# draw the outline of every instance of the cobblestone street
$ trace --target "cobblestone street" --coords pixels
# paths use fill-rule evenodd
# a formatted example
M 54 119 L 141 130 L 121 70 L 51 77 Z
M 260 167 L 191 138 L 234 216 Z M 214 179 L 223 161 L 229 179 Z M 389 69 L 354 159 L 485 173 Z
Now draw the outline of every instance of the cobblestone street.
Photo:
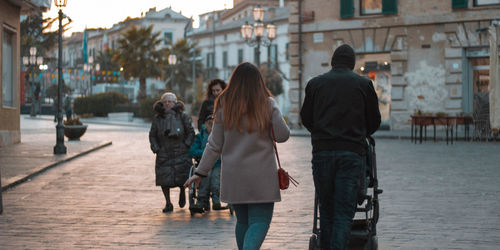
M 187 208 L 178 208 L 178 190 L 173 190 L 174 212 L 167 214 L 161 213 L 164 201 L 160 188 L 154 186 L 154 156 L 149 149 L 148 128 L 101 125 L 90 125 L 84 140 L 112 140 L 113 145 L 74 160 L 47 171 L 33 179 L 3 193 L 4 213 L 0 217 L 0 249 L 63 249 L 86 248 L 109 249 L 203 249 L 208 248 L 235 249 L 234 230 L 235 218 L 226 211 L 212 211 L 192 219 Z M 378 225 L 379 249 L 496 249 L 500 243 L 500 204 L 497 196 L 500 192 L 499 179 L 500 143 L 460 142 L 447 146 L 445 142 L 429 142 L 419 145 L 412 144 L 407 140 L 395 140 L 379 139 L 377 143 L 379 183 L 384 192 L 381 196 L 381 217 Z M 292 187 L 282 193 L 282 202 L 276 204 L 274 218 L 262 249 L 307 249 L 312 227 L 313 191 L 310 162 L 311 156 L 310 137 L 292 137 L 287 143 L 279 145 L 283 166 L 300 184 L 298 188 Z

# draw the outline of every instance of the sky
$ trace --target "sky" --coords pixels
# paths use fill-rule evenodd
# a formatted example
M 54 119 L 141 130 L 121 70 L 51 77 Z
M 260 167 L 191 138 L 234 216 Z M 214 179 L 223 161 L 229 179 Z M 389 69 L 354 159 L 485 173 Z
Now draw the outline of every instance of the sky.
M 174 11 L 181 12 L 184 16 L 189 17 L 193 16 L 195 21 L 194 25 L 198 27 L 198 15 L 204 13 L 216 10 L 233 7 L 233 0 L 67 0 L 67 6 L 63 8 L 63 12 L 72 19 L 68 35 L 73 32 L 83 31 L 87 25 L 88 28 L 109 28 L 114 24 L 122 21 L 129 16 L 132 17 L 140 17 L 142 12 L 146 13 L 151 8 L 156 7 L 157 12 L 158 11 L 171 6 Z M 52 7 L 48 12 L 44 13 L 44 17 L 57 17 L 58 9 L 52 0 Z M 56 29 L 58 25 L 53 25 L 52 29 Z

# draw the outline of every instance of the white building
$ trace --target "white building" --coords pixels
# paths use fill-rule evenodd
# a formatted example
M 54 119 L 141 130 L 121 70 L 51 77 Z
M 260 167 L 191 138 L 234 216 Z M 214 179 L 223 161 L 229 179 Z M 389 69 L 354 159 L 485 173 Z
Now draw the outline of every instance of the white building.
M 203 58 L 203 63 L 207 73 L 205 77 L 207 83 L 212 78 L 219 78 L 228 81 L 233 69 L 240 63 L 245 61 L 256 62 L 257 48 L 249 46 L 242 37 L 240 32 L 241 26 L 248 22 L 249 25 L 254 23 L 252 12 L 257 5 L 255 1 L 234 1 L 234 9 L 215 11 L 200 15 L 200 27 L 188 33 L 188 38 L 197 44 Z M 276 97 L 280 104 L 282 111 L 285 116 L 288 114 L 289 105 L 288 96 L 288 79 L 290 68 L 288 53 L 288 25 L 289 9 L 276 1 L 260 1 L 260 6 L 265 9 L 264 24 L 273 23 L 277 28 L 277 32 L 276 37 L 269 46 L 260 45 L 260 63 L 268 63 L 277 68 L 283 80 L 283 85 L 284 93 Z
M 185 37 L 185 30 L 191 27 L 191 19 L 186 17 L 170 8 L 166 8 L 156 12 L 156 8 L 152 8 L 142 16 L 137 18 L 128 18 L 121 22 L 114 25 L 108 29 L 99 28 L 87 30 L 87 43 L 88 67 L 84 67 L 83 56 L 83 41 L 84 37 L 83 32 L 73 33 L 71 37 L 65 39 L 63 47 L 63 64 L 64 74 L 63 76 L 65 83 L 75 90 L 76 94 L 80 94 L 99 93 L 109 88 L 98 87 L 96 86 L 90 90 L 92 79 L 105 77 L 111 80 L 108 82 L 120 82 L 120 72 L 102 72 L 102 67 L 97 67 L 96 60 L 98 53 L 107 49 L 117 49 L 119 45 L 118 41 L 127 30 L 133 26 L 146 27 L 153 25 L 153 33 L 159 33 L 159 38 L 162 42 L 157 49 L 167 47 Z M 165 82 L 155 79 L 147 79 L 147 94 L 151 94 L 156 89 L 163 89 L 165 86 Z M 130 79 L 125 87 L 121 87 L 116 89 L 127 89 L 133 88 L 133 98 L 137 96 L 139 89 L 139 82 L 135 79 Z M 53 51 L 53 55 L 57 58 L 57 47 Z M 130 91 L 127 90 L 126 95 L 130 96 Z M 49 80 L 54 83 L 54 78 Z M 86 72 L 84 68 L 90 69 Z

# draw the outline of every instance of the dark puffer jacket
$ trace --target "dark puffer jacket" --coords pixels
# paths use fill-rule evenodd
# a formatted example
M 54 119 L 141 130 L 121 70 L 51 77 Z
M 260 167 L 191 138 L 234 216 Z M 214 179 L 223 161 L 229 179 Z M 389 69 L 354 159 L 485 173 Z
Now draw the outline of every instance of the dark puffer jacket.
M 155 102 L 154 109 L 156 114 L 153 119 L 149 135 L 151 149 L 156 155 L 155 173 L 156 173 L 156 186 L 178 187 L 182 186 L 187 179 L 189 174 L 189 170 L 192 163 L 189 153 L 189 149 L 194 140 L 194 130 L 189 116 L 183 112 L 184 106 L 180 101 L 170 110 L 165 110 L 161 102 Z

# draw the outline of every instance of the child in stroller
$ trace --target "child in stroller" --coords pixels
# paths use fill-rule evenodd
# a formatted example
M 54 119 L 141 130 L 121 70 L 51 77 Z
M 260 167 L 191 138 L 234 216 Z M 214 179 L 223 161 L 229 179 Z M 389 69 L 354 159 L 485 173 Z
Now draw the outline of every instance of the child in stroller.
M 375 147 L 375 140 L 371 137 L 367 137 L 367 152 L 363 166 L 364 170 L 358 195 L 356 213 L 362 214 L 361 218 L 354 218 L 352 226 L 348 249 L 353 249 L 374 250 L 378 249 L 378 242 L 376 234 L 376 226 L 379 216 L 379 204 L 378 195 L 384 192 L 378 186 Z M 316 250 L 321 249 L 320 236 L 320 230 L 318 226 L 319 217 L 318 213 L 319 207 L 319 199 L 316 192 L 314 203 L 314 210 L 313 233 L 310 238 L 309 245 L 309 250 Z
M 212 210 L 218 210 L 229 209 L 226 207 L 221 205 L 219 198 L 220 192 L 220 181 L 221 159 L 219 158 L 210 172 L 208 177 L 203 178 L 198 188 L 198 193 L 197 197 L 194 189 L 192 188 L 190 192 L 190 201 L 195 198 L 197 199 L 195 204 L 190 204 L 190 209 L 192 213 L 200 213 L 210 210 L 209 197 L 212 197 Z M 203 152 L 207 143 L 208 137 L 212 130 L 213 122 L 213 118 L 210 114 L 205 120 L 205 122 L 200 129 L 200 132 L 195 137 L 194 142 L 190 148 L 190 155 L 194 158 L 196 163 L 197 163 L 203 154 Z M 194 172 L 193 168 L 190 172 Z

